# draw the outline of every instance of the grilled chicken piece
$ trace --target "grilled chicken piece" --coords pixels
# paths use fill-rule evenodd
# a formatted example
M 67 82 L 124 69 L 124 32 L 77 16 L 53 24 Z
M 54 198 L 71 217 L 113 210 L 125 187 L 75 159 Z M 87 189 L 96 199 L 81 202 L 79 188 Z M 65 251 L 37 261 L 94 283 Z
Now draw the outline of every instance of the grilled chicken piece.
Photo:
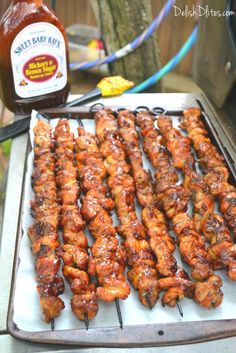
M 119 132 L 120 134 L 123 142 L 125 146 L 125 151 L 126 155 L 130 161 L 132 168 L 134 168 L 134 166 L 142 165 L 142 153 L 140 148 L 139 147 L 139 137 L 137 132 L 135 128 L 135 116 L 128 110 L 123 110 L 118 113 L 117 122 L 118 120 Z
M 185 262 L 191 266 L 192 270 L 192 277 L 198 281 L 202 281 L 208 278 L 213 272 L 211 266 L 211 262 L 212 260 L 205 247 L 205 243 L 201 235 L 193 230 L 193 222 L 189 215 L 185 213 L 180 213 L 172 219 L 173 225 L 174 230 L 178 238 L 179 242 L 179 247 L 181 256 Z
M 154 266 L 155 264 L 151 249 L 150 248 L 149 243 L 145 240 L 138 240 L 133 237 L 132 239 L 131 237 L 124 242 L 127 253 L 127 259 L 129 266 L 133 267 L 139 265 L 143 263 L 147 265 Z
M 154 189 L 152 179 L 152 175 L 151 177 L 150 173 L 143 169 L 142 170 L 139 166 L 135 167 L 134 165 L 133 170 L 133 176 L 135 181 L 135 185 L 137 194 L 138 202 L 139 200 L 140 205 L 144 207 L 148 205 L 154 205 L 156 201 L 156 199 L 154 193 Z M 135 164 L 136 166 L 136 162 L 135 160 Z
M 40 304 L 42 311 L 44 315 L 44 321 L 48 323 L 53 319 L 59 316 L 61 312 L 61 310 L 63 310 L 65 306 L 63 301 L 62 300 L 62 299 L 57 296 L 46 296 L 42 295 L 41 291 L 39 289 L 38 291 L 40 298 Z
M 186 213 L 184 212 L 180 212 L 182 213 L 179 213 L 175 216 L 174 216 L 172 220 L 173 228 L 178 238 L 184 231 L 185 231 L 185 229 L 189 230 L 193 230 L 194 228 L 193 221 L 190 216 Z
M 64 282 L 62 277 L 58 275 L 57 275 L 53 277 L 53 281 L 48 281 L 37 286 L 38 292 L 42 295 L 46 297 L 47 296 L 53 296 L 55 297 L 60 295 L 64 293 Z
M 179 236 L 180 241 L 180 245 L 179 249 L 180 249 L 181 256 L 185 262 L 191 266 L 192 270 L 192 277 L 198 281 L 202 281 L 208 278 L 213 272 L 211 266 L 211 258 L 207 251 L 205 247 L 205 243 L 203 239 L 199 234 L 192 230 L 188 230 Z
M 106 174 L 106 170 L 100 153 L 98 147 L 97 142 L 97 138 L 93 134 L 86 132 L 83 128 L 79 128 L 78 131 L 79 136 L 76 141 L 76 153 L 77 151 L 76 161 L 81 182 L 84 190 L 87 191 L 91 189 L 96 189 L 100 188 L 102 184 L 102 180 Z
M 56 276 L 52 278 L 51 279 L 51 283 L 49 280 L 48 282 L 43 284 L 43 283 L 38 285 L 37 288 L 40 299 L 40 306 L 41 306 L 44 317 L 45 322 L 49 322 L 53 319 L 60 315 L 61 310 L 64 309 L 64 303 L 59 296 L 60 295 L 64 292 L 64 282 L 61 276 Z
M 148 230 L 148 235 L 150 238 L 150 244 L 151 248 L 155 255 L 157 259 L 157 263 L 156 268 L 159 276 L 163 277 L 171 276 L 176 272 L 177 268 L 177 264 L 175 259 L 172 254 L 175 250 L 175 246 L 173 238 L 169 234 L 167 230 L 167 225 L 163 214 L 159 210 L 149 206 L 150 207 L 145 207 L 142 211 L 142 218 L 144 223 Z
M 126 214 L 122 214 L 122 219 L 121 217 L 119 218 L 123 220 L 122 224 L 117 227 L 116 226 L 117 231 L 122 237 L 126 239 L 126 238 L 133 237 L 138 240 L 143 240 L 147 238 L 146 230 L 140 220 L 138 220 L 135 212 L 130 210 L 131 211 L 126 212 Z M 130 215 L 130 219 L 128 218 Z
M 190 279 L 188 275 L 183 269 L 179 268 L 178 267 L 175 273 L 175 274 L 169 277 L 163 278 L 158 279 L 158 288 L 161 290 L 166 290 L 166 293 L 163 295 L 162 300 L 162 304 L 163 306 L 167 305 L 171 307 L 175 307 L 176 305 L 177 300 L 179 300 L 185 297 L 189 298 L 193 298 L 195 290 L 195 285 Z
M 86 270 L 88 265 L 88 254 L 86 250 L 75 245 L 70 244 L 66 244 L 62 246 L 63 253 L 62 254 L 62 258 L 65 265 L 71 266 L 84 270 Z
M 166 220 L 163 213 L 156 208 L 149 206 L 151 207 L 147 207 L 143 208 L 142 213 L 142 219 L 144 223 L 144 224 L 148 230 L 148 234 L 150 238 L 155 237 L 155 233 L 157 233 L 159 237 L 165 241 L 171 253 L 173 253 L 175 249 L 175 242 L 172 236 L 169 234 Z
M 215 308 L 221 304 L 223 299 L 223 294 L 220 288 L 221 288 L 222 284 L 222 281 L 220 277 L 215 275 L 211 275 L 206 281 L 202 282 L 196 282 L 196 286 L 194 298 L 196 302 L 200 304 L 202 306 L 208 309 Z
M 55 229 L 50 223 L 42 222 L 36 222 L 28 228 L 27 233 L 32 243 L 41 238 L 42 237 L 48 236 L 53 237 L 56 239 L 58 238 L 58 235 Z
M 88 227 L 90 232 L 96 240 L 99 237 L 116 237 L 116 230 L 113 226 L 112 218 L 110 216 L 105 210 L 101 210 L 91 222 L 90 222 Z
M 56 233 L 55 235 L 47 236 L 48 235 L 39 238 L 32 243 L 32 248 L 31 246 L 34 255 L 36 256 L 38 255 L 39 256 L 46 255 L 52 251 L 56 251 L 59 248 L 60 244 L 58 241 L 58 236 Z
M 231 190 L 232 186 L 228 184 L 229 173 L 227 169 L 228 168 L 222 167 L 216 167 L 213 169 L 208 171 L 204 178 L 206 182 L 209 186 L 211 193 L 214 196 L 219 196 L 224 193 Z
M 39 159 L 34 159 L 33 164 L 35 170 L 38 170 L 42 172 L 42 173 L 50 171 L 49 172 L 55 171 L 55 161 L 54 154 L 53 154 L 50 149 L 48 153 L 46 153 L 42 154 Z
M 113 201 L 112 199 L 107 197 L 101 192 L 95 189 L 90 189 L 87 193 L 84 199 L 83 200 L 83 204 L 81 210 L 81 212 L 85 220 L 93 220 L 103 209 L 109 212 L 113 209 L 114 205 Z
M 97 112 L 96 113 L 94 117 L 95 118 L 96 126 L 96 136 L 97 136 L 100 143 L 101 143 L 106 139 L 113 133 L 116 132 L 117 128 L 115 118 L 110 109 L 105 109 Z
M 70 130 L 70 125 L 68 120 L 66 119 L 60 119 L 57 124 L 54 131 L 54 135 L 56 148 L 58 147 L 66 149 L 69 149 L 73 151 L 74 147 L 74 135 Z
M 215 214 L 208 217 L 208 218 L 204 225 L 204 234 L 208 241 L 211 245 L 208 247 L 208 251 L 212 258 L 213 262 L 214 269 L 220 269 L 224 268 L 227 269 L 227 274 L 231 280 L 236 280 L 236 249 L 235 245 L 231 242 L 231 236 L 229 230 L 226 225 L 224 220 L 219 214 Z
M 60 187 L 60 189 L 58 192 L 58 198 L 62 204 L 69 205 L 74 205 L 76 202 L 78 198 L 79 192 L 79 187 L 77 181 L 72 179 L 72 180 L 67 182 L 67 183 Z
M 222 193 L 221 195 L 220 202 L 220 209 L 223 214 L 225 219 L 233 231 L 234 235 L 236 235 L 236 188 L 233 188 L 232 191 Z
M 202 232 L 204 225 L 204 223 L 208 218 L 214 211 L 214 199 L 203 177 L 185 166 L 185 174 L 184 185 L 186 189 L 189 189 L 191 197 L 193 204 L 193 220 L 194 228 L 198 233 Z
M 182 212 L 186 212 L 188 207 L 189 195 L 189 191 L 185 189 L 182 185 L 177 185 L 177 186 L 169 188 L 170 189 L 166 190 L 163 196 L 163 209 L 165 213 L 166 217 L 171 219 L 179 213 Z
M 59 271 L 60 265 L 60 260 L 57 254 L 53 251 L 50 252 L 45 255 L 43 253 L 42 255 L 37 257 L 35 263 L 35 270 L 39 278 L 45 277 L 49 278 L 54 278 L 58 271 Z
M 63 234 L 63 239 L 64 243 L 75 245 L 79 247 L 87 249 L 88 247 L 88 240 L 83 231 L 77 232 L 76 233 L 68 231 L 64 231 Z
M 62 146 L 57 146 L 56 150 L 54 150 L 54 155 L 56 163 L 55 162 L 56 170 L 57 171 L 67 169 L 67 166 L 71 166 L 71 162 L 75 161 L 74 160 L 74 151 L 73 149 Z
M 75 180 L 77 175 L 77 172 L 73 164 L 69 165 L 71 166 L 67 165 L 66 164 L 66 169 L 60 170 L 57 171 L 57 174 L 55 179 L 58 186 L 62 188 L 66 186 L 68 183 L 71 187 L 72 180 Z
M 96 316 L 98 309 L 97 299 L 96 292 L 94 284 L 90 284 L 90 282 L 87 272 L 65 265 L 63 268 L 63 272 L 64 276 L 70 280 L 71 286 L 71 290 L 73 294 L 71 301 L 71 307 L 73 312 L 79 320 L 84 321 L 84 315 L 87 314 L 89 320 Z
M 190 164 L 194 164 L 190 146 L 191 142 L 189 138 L 181 134 L 180 131 L 172 127 L 172 122 L 171 118 L 164 116 L 160 116 L 158 119 L 158 126 L 166 141 L 166 146 L 168 150 L 172 155 L 174 164 L 175 167 L 179 169 L 184 169 L 186 163 Z
M 96 294 L 99 299 L 106 302 L 111 302 L 115 300 L 116 299 L 125 299 L 129 296 L 130 292 L 130 288 L 126 281 L 125 275 L 121 274 L 117 274 L 115 277 L 115 275 L 108 277 L 105 278 L 103 282 L 104 284 L 104 288 L 103 286 L 99 286 L 96 291 Z
M 36 219 L 37 221 L 38 222 L 51 224 L 54 228 L 56 230 L 59 224 L 59 216 L 61 208 L 56 202 L 48 202 L 45 200 L 42 202 L 36 202 L 39 200 L 35 199 L 34 201 L 31 201 L 31 213 L 32 217 Z
M 129 270 L 127 275 L 129 280 L 132 284 L 135 289 L 138 290 L 139 294 L 139 299 L 141 303 L 145 306 L 149 308 L 152 308 L 155 304 L 159 297 L 159 290 L 157 287 L 157 277 L 155 269 L 147 265 L 143 264 L 141 264 L 141 265 L 133 267 L 133 268 Z
M 47 181 L 49 182 L 36 186 L 34 186 L 33 189 L 35 193 L 35 195 L 42 199 L 43 200 L 49 200 L 54 201 L 56 202 L 58 198 L 57 195 L 57 190 L 56 186 L 55 181 Z
M 86 151 L 84 152 L 89 153 L 91 152 L 99 154 L 98 141 L 97 137 L 93 134 L 88 132 L 83 128 L 78 127 L 78 137 L 75 142 L 75 151 L 78 153 L 82 151 Z
M 97 297 L 94 285 L 90 284 L 84 293 L 80 291 L 79 292 L 78 294 L 74 294 L 71 300 L 71 306 L 72 310 L 76 316 L 79 320 L 84 321 L 84 315 L 87 314 L 89 320 L 93 319 L 96 315 L 98 311 Z M 73 281 L 72 284 L 73 286 Z
M 125 277 L 123 273 L 125 268 L 126 254 L 121 246 L 120 248 L 117 238 L 113 237 L 98 237 L 92 247 L 92 252 L 94 264 L 94 269 L 95 273 L 98 277 L 99 285 L 96 292 L 98 297 L 99 298 L 104 301 L 112 301 L 116 299 L 126 299 L 130 292 L 130 289 L 125 280 Z
M 37 124 L 34 128 L 34 135 L 35 133 L 34 141 L 34 145 L 42 150 L 49 149 L 47 150 L 51 150 L 53 147 L 52 133 L 52 129 L 50 125 L 46 123 L 42 120 L 38 120 Z
M 213 214 L 209 216 L 204 224 L 203 233 L 209 243 L 213 244 L 218 242 L 227 241 L 231 242 L 231 238 L 230 233 L 227 227 L 226 226 L 225 222 L 221 215 L 217 214 Z
M 68 205 L 64 204 L 61 208 L 62 212 L 61 218 L 61 222 L 60 222 L 63 228 L 63 232 L 66 233 L 66 232 L 77 233 L 84 229 L 85 225 L 85 223 L 82 218 L 81 216 L 77 205 Z
M 111 157 L 114 159 L 112 160 L 121 161 L 125 160 L 125 153 L 123 145 L 120 138 L 119 134 L 117 132 L 108 136 L 105 141 L 101 144 L 100 150 L 104 158 L 105 157 Z
M 216 167 L 224 167 L 225 165 L 224 159 L 218 152 L 215 146 L 213 145 L 208 137 L 208 133 L 205 128 L 203 123 L 201 120 L 201 111 L 196 108 L 188 108 L 183 113 L 183 117 L 181 126 L 187 131 L 190 138 L 191 139 L 198 154 L 202 168 L 206 171 Z
M 88 170 L 90 170 L 93 174 L 98 175 L 103 179 L 106 175 L 106 170 L 104 166 L 104 162 L 103 161 L 100 153 L 94 153 L 83 151 L 79 151 L 76 155 L 76 164 L 78 168 L 79 174 L 83 176 L 84 172 Z
M 152 231 L 152 236 L 150 239 L 150 246 L 152 250 L 156 257 L 157 261 L 156 268 L 159 276 L 161 277 L 165 277 L 170 276 L 175 274 L 177 268 L 177 264 L 175 259 L 168 247 L 166 242 L 162 238 L 158 236 L 158 231 L 155 236 Z
M 206 172 L 217 167 L 225 167 L 225 164 L 223 156 L 221 156 L 218 152 L 216 147 L 212 145 L 212 144 L 209 138 L 205 136 L 201 135 L 194 135 L 194 146 L 198 153 L 199 157 L 199 162 L 204 171 Z M 189 133 L 190 138 L 193 137 Z

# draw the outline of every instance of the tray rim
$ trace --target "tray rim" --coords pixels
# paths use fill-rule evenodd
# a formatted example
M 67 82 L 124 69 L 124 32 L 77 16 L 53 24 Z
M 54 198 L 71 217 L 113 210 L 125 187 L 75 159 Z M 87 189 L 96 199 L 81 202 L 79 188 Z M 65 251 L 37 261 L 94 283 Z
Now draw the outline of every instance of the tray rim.
M 24 174 L 21 189 L 21 199 L 18 218 L 15 247 L 13 268 L 7 318 L 7 328 L 10 334 L 17 339 L 37 343 L 62 344 L 60 345 L 95 347 L 118 347 L 122 348 L 129 347 L 156 347 L 197 343 L 232 337 L 236 335 L 236 319 L 228 319 L 196 321 L 190 321 L 170 323 L 147 324 L 141 325 L 124 325 L 123 329 L 116 327 L 102 327 L 90 328 L 87 332 L 85 328 L 76 329 L 37 331 L 28 331 L 19 329 L 13 320 L 14 312 L 14 301 L 17 273 L 20 261 L 19 256 L 20 246 L 22 235 L 22 211 L 24 199 L 26 169 L 27 167 L 27 158 L 31 148 L 28 134 L 27 152 L 25 157 Z M 62 108 L 43 110 L 43 112 L 50 114 L 60 114 L 69 113 L 82 114 L 81 119 L 88 118 L 88 113 L 91 117 L 90 107 L 82 106 L 67 109 Z M 116 113 L 121 106 L 104 106 Z M 124 108 L 134 111 L 137 107 L 124 105 Z M 223 144 L 219 136 L 217 143 Z M 135 341 L 129 339 L 135 336 Z M 205 120 L 208 129 L 210 128 Z M 178 111 L 183 110 L 177 108 Z M 220 152 L 222 153 L 221 147 Z

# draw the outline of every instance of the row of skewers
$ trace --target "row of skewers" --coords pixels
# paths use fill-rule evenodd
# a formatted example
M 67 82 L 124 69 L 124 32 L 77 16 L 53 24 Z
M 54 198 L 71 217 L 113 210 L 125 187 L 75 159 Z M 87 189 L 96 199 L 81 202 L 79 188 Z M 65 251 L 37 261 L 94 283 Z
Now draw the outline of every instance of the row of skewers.
M 28 231 L 28 235 L 32 243 L 32 250 L 35 256 L 35 267 L 36 277 L 38 284 L 37 288 L 39 295 L 40 303 L 44 317 L 45 322 L 51 322 L 52 330 L 54 327 L 54 318 L 58 316 L 64 308 L 64 303 L 60 296 L 64 291 L 64 278 L 58 273 L 60 268 L 60 246 L 58 232 L 60 210 L 61 208 L 58 199 L 57 187 L 55 177 L 55 162 L 54 147 L 52 137 L 52 128 L 46 123 L 39 120 L 37 125 L 34 129 L 34 170 L 32 176 L 32 187 L 35 194 L 34 198 L 31 202 L 31 214 L 34 219 L 34 224 L 29 227 Z
M 28 231 L 34 255 L 40 301 L 45 321 L 54 325 L 54 318 L 59 315 L 65 305 L 60 297 L 64 289 L 63 277 L 58 274 L 61 258 L 63 262 L 62 273 L 69 281 L 72 293 L 71 308 L 78 319 L 84 321 L 87 329 L 90 321 L 99 311 L 98 301 L 115 302 L 121 328 L 123 324 L 118 300 L 127 298 L 131 292 L 124 273 L 126 264 L 129 268 L 127 276 L 131 284 L 138 292 L 140 302 L 151 310 L 163 290 L 162 305 L 177 306 L 182 317 L 184 315 L 179 301 L 185 297 L 193 299 L 200 305 L 209 309 L 221 304 L 223 298 L 221 278 L 213 272 L 225 268 L 230 279 L 236 280 L 236 249 L 229 230 L 236 231 L 236 189 L 228 181 L 229 175 L 223 159 L 211 142 L 200 118 L 201 114 L 199 109 L 192 108 L 184 111 L 181 128 L 187 130 L 188 136 L 173 127 L 171 117 L 160 116 L 155 127 L 154 117 L 147 111 L 134 114 L 127 110 L 118 111 L 117 119 L 110 109 L 99 110 L 95 114 L 96 135 L 87 132 L 79 119 L 78 138 L 73 137 L 68 119 L 60 119 L 53 134 L 51 126 L 40 120 L 35 128 L 34 169 L 32 184 L 35 196 L 31 202 L 32 216 L 36 219 Z M 191 268 L 192 281 L 184 269 L 179 266 L 173 254 L 177 243 L 183 261 Z M 142 148 L 155 170 L 155 181 L 150 170 L 145 170 L 142 159 Z M 214 198 L 219 198 L 222 215 L 214 213 Z M 191 143 L 195 148 L 203 175 L 196 169 L 196 159 L 191 148 Z M 142 222 L 137 216 L 135 206 L 135 196 L 141 208 Z M 94 240 L 90 245 L 84 232 L 85 224 Z M 115 210 L 119 223 L 118 227 L 113 225 L 111 213 Z M 190 198 L 193 205 L 192 218 L 187 212 Z M 61 228 L 63 244 L 59 243 L 58 232 Z M 170 235 L 170 229 L 174 230 L 177 239 Z M 117 233 L 124 239 L 120 245 Z M 180 172 L 183 177 L 183 182 L 178 181 Z

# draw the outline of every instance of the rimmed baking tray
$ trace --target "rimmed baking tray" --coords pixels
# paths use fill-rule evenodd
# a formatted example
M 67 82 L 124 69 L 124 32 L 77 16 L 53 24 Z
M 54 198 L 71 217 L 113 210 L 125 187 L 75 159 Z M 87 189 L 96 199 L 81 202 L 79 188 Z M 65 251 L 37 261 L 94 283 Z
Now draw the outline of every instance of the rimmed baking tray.
M 151 312 L 142 306 L 137 297 L 137 292 L 133 290 L 129 298 L 120 302 L 124 323 L 123 330 L 119 327 L 114 305 L 101 303 L 99 312 L 96 318 L 91 321 L 89 331 L 85 329 L 84 324 L 74 318 L 69 305 L 70 292 L 67 288 L 67 298 L 63 298 L 67 305 L 67 309 L 63 311 L 60 317 L 55 320 L 55 328 L 53 332 L 48 324 L 43 323 L 37 294 L 34 281 L 34 259 L 30 249 L 30 243 L 25 232 L 21 232 L 25 228 L 23 211 L 30 208 L 26 204 L 31 196 L 29 159 L 28 155 L 25 164 L 25 177 L 22 190 L 21 205 L 16 242 L 12 283 L 7 323 L 10 334 L 19 339 L 33 342 L 83 346 L 118 347 L 134 347 L 174 345 L 200 342 L 234 336 L 236 332 L 236 321 L 234 311 L 236 292 L 235 283 L 229 280 L 224 271 L 218 271 L 223 280 L 224 301 L 219 308 L 209 311 L 198 306 L 192 301 L 185 299 L 182 303 L 184 314 L 183 319 L 178 313 L 177 309 L 169 308 L 162 308 L 160 299 Z M 52 118 L 52 125 L 56 122 L 55 118 L 70 114 L 72 125 L 76 123 L 75 119 L 78 114 L 89 131 L 93 131 L 93 114 L 87 106 L 78 108 L 48 110 L 46 113 Z M 214 143 L 218 146 L 219 150 L 224 154 L 224 145 L 207 114 L 203 114 L 203 119 Z M 236 180 L 234 167 L 227 155 L 225 155 L 228 166 L 231 172 L 231 180 L 236 186 Z M 178 125 L 178 117 L 184 108 L 179 109 L 171 109 L 174 123 Z M 175 255 L 179 264 L 189 272 L 189 268 L 181 260 L 177 249 Z M 120 107 L 111 107 L 115 114 Z M 136 107 L 125 107 L 135 112 Z M 148 167 L 148 161 L 144 159 L 144 166 Z M 29 144 L 28 150 L 29 154 L 31 149 Z M 26 262 L 26 267 L 21 271 Z

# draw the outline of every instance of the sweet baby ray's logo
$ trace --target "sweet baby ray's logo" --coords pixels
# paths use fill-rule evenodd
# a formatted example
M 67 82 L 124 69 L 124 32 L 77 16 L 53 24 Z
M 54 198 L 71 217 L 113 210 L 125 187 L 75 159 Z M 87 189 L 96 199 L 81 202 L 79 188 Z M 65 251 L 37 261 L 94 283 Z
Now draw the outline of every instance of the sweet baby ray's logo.
M 44 55 L 39 55 L 32 58 L 25 63 L 23 67 L 23 74 L 26 79 L 32 82 L 39 83 L 47 81 L 51 79 L 56 73 L 58 69 L 58 62 L 57 60 L 54 56 L 46 54 Z

